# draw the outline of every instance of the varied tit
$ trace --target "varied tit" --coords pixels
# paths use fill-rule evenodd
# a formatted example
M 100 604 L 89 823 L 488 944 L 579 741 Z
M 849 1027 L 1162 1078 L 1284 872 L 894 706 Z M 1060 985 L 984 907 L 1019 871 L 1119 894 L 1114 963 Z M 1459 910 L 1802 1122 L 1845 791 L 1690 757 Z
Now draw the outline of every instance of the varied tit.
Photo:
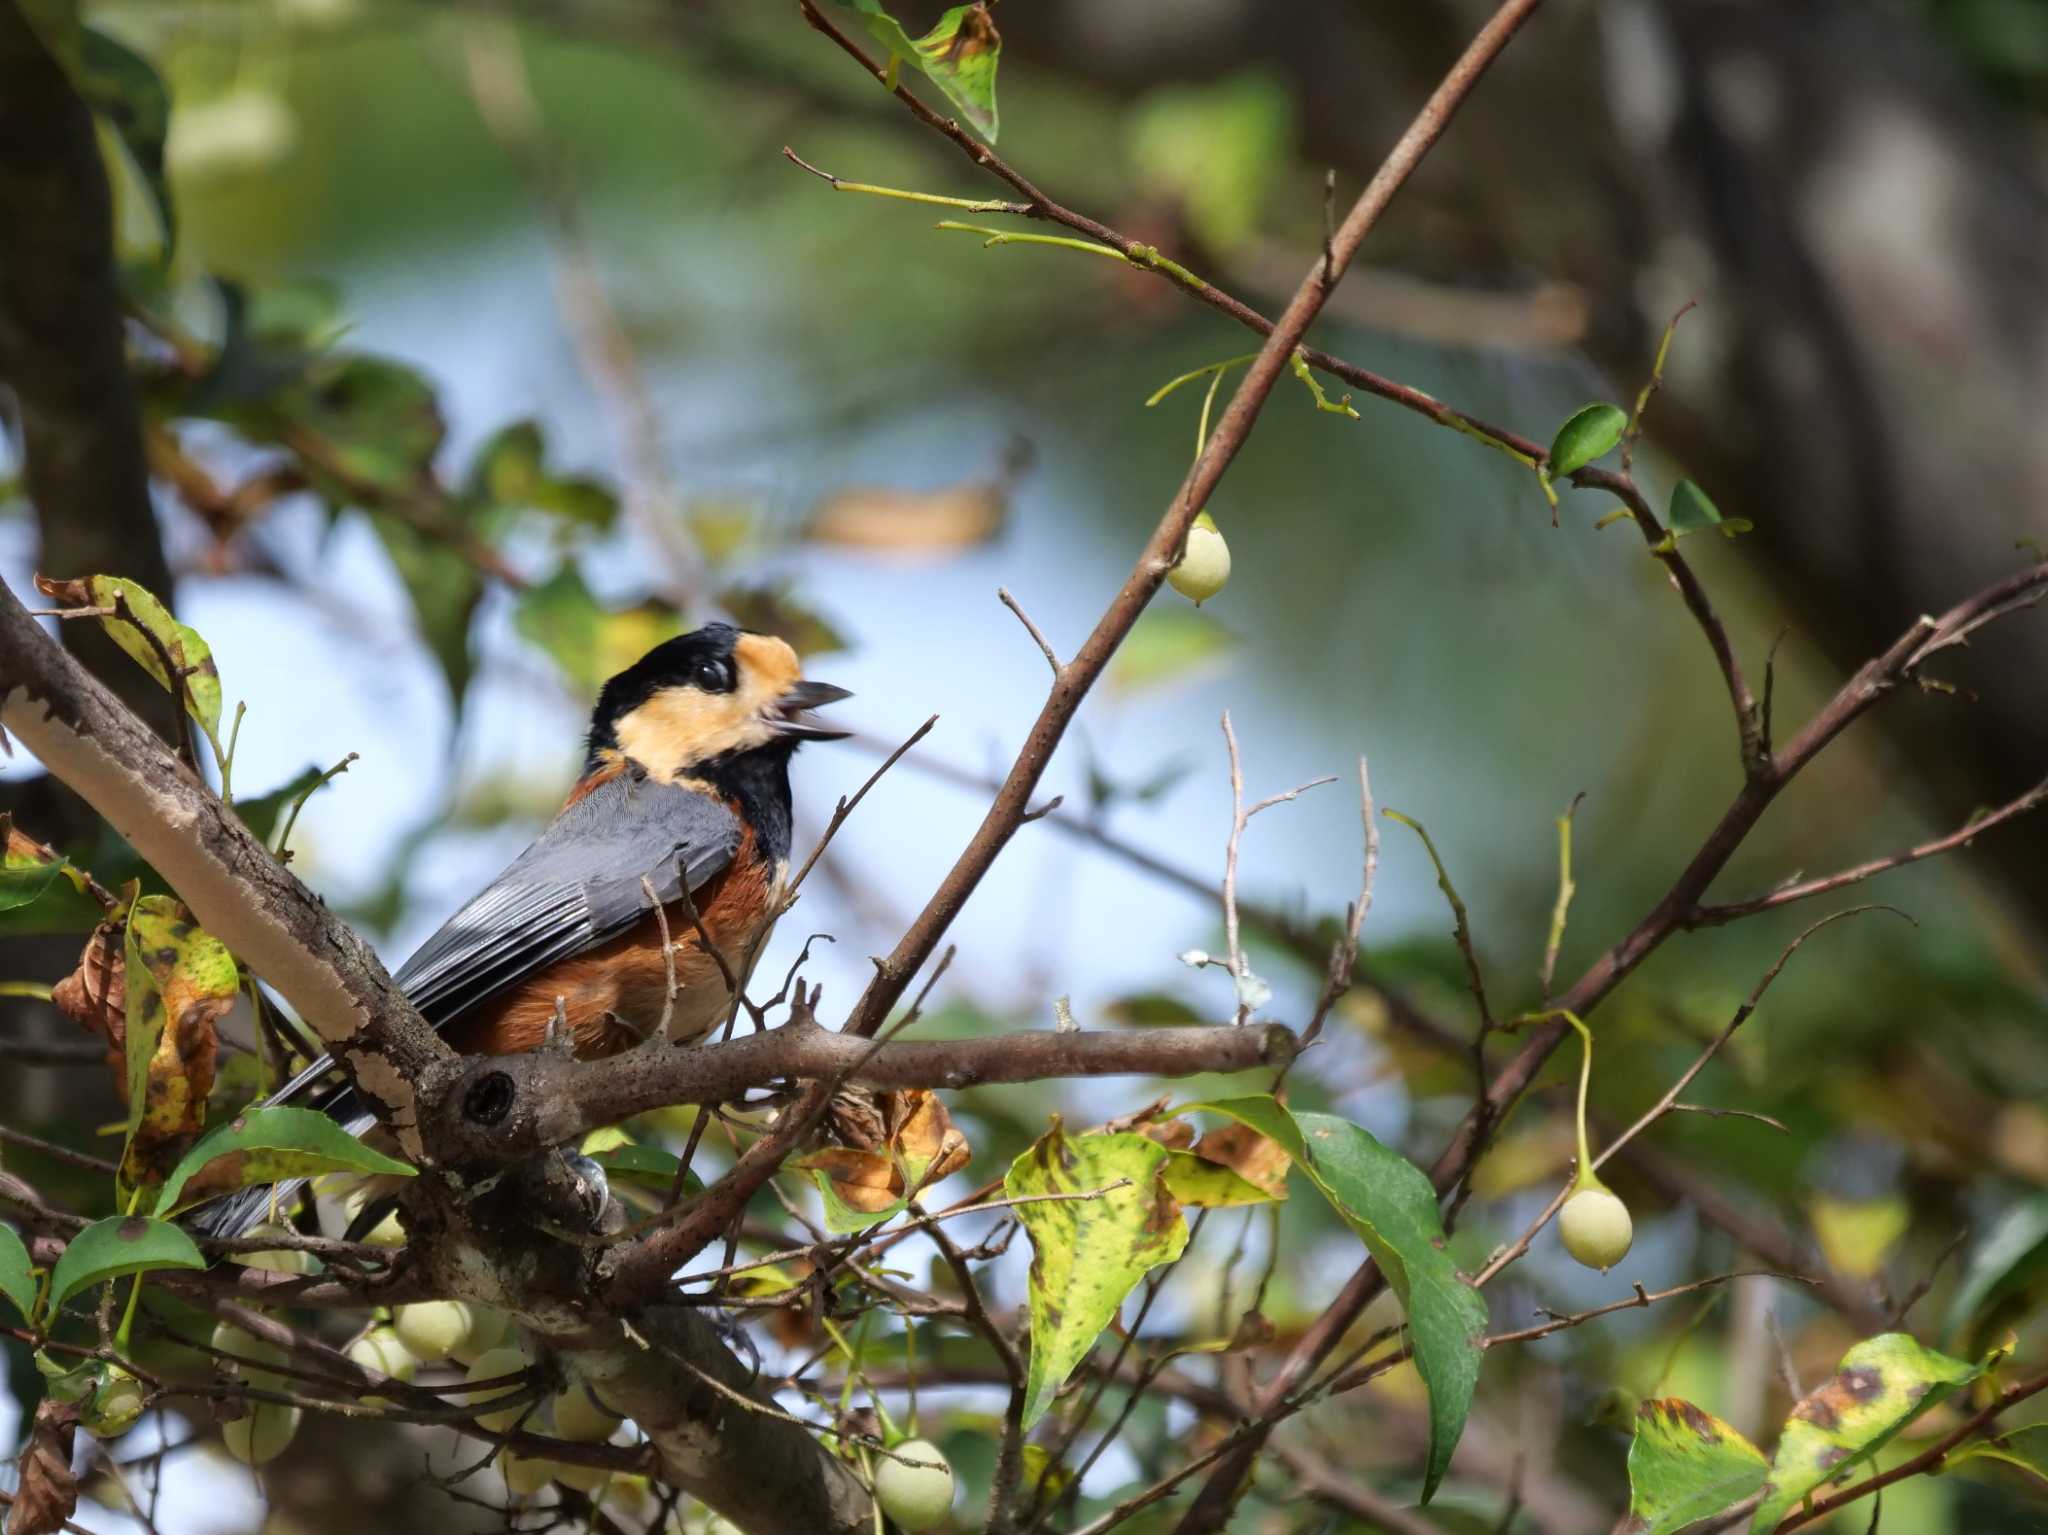
M 726 1019 L 734 999 L 718 957 L 705 949 L 701 929 L 742 984 L 765 944 L 783 900 L 792 836 L 789 760 L 801 742 L 845 737 L 810 720 L 805 712 L 850 696 L 842 687 L 802 679 L 797 654 L 781 639 L 714 623 L 665 642 L 604 685 L 592 715 L 584 772 L 540 838 L 427 940 L 397 971 L 393 980 L 430 1024 L 463 1054 L 497 1054 L 535 1049 L 565 1026 L 580 1057 L 613 1054 L 662 1031 L 677 1045 L 697 1040 Z M 197 1225 L 216 1236 L 238 1236 L 299 1186 L 245 1189 L 198 1215 Z M 318 1104 L 358 1136 L 376 1123 L 346 1087 Z M 323 1055 L 267 1102 L 303 1099 L 335 1066 Z M 663 943 L 664 924 L 673 952 L 674 998 Z

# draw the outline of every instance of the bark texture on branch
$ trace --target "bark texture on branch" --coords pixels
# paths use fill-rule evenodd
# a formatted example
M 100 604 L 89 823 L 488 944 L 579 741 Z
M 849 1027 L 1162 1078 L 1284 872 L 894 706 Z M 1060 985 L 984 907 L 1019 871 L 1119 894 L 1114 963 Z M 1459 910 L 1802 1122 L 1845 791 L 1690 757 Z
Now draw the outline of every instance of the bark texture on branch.
M 408 1156 L 420 1157 L 418 1084 L 433 1064 L 451 1054 L 400 994 L 372 950 L 274 857 L 154 734 L 54 642 L 11 592 L 0 592 L 0 724 L 87 802 L 166 879 L 205 927 L 286 999 L 351 1072 L 359 1088 L 384 1109 Z
M 1285 1066 L 1295 1055 L 1295 1036 L 1283 1026 L 1220 1026 L 1116 1032 L 1041 1032 L 952 1041 L 877 1042 L 827 1030 L 805 1014 L 781 1027 L 719 1044 L 680 1049 L 655 1043 L 606 1060 L 581 1062 L 549 1053 L 475 1060 L 439 1099 L 441 1107 L 426 1136 L 440 1159 L 456 1165 L 503 1165 L 648 1110 L 680 1104 L 718 1104 L 783 1079 L 831 1080 L 880 1089 L 911 1088 L 957 1089 L 993 1083 L 1114 1075 L 1176 1076 Z

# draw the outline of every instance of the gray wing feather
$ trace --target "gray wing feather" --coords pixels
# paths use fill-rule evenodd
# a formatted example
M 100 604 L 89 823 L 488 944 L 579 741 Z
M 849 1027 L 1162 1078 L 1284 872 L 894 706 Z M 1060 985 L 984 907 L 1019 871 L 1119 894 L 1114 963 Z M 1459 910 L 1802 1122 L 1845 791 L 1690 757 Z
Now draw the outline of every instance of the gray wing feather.
M 663 905 L 680 899 L 686 880 L 692 893 L 729 865 L 742 837 L 740 821 L 719 799 L 700 790 L 660 783 L 631 768 L 568 806 L 512 864 L 436 931 L 393 975 L 397 986 L 437 1029 L 526 976 L 606 941 L 629 928 L 651 909 L 643 881 L 650 882 Z M 269 1101 L 286 1102 L 333 1069 L 332 1057 L 321 1057 Z

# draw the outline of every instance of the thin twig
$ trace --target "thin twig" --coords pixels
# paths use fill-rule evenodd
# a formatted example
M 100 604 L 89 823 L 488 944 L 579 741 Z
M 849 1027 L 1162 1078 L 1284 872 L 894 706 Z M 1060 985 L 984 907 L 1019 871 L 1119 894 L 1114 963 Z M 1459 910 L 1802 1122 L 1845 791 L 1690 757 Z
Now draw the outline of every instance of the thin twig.
M 850 798 L 842 797 L 838 802 L 822 834 L 794 878 L 789 882 L 783 900 L 782 910 L 786 912 L 794 902 L 796 894 L 837 832 L 875 784 L 908 752 L 929 734 L 940 718 L 936 713 L 929 717 L 886 757 Z
M 1002 603 L 1017 617 L 1046 659 L 1056 682 L 1062 677 L 1063 668 L 1051 644 L 1036 624 L 1021 607 L 1011 593 L 1005 588 L 999 588 L 998 595 Z

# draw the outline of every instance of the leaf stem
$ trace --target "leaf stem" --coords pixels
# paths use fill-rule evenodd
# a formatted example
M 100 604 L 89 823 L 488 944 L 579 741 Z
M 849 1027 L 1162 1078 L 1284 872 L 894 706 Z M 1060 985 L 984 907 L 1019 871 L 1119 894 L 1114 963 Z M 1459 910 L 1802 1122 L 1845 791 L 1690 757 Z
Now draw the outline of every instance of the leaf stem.
M 1107 257 L 1130 265 L 1130 259 L 1123 252 L 1104 244 L 1067 237 L 1003 231 L 952 220 L 941 220 L 934 227 L 939 230 L 965 232 L 984 236 L 983 248 L 1009 244 L 1030 244 L 1066 248 Z

